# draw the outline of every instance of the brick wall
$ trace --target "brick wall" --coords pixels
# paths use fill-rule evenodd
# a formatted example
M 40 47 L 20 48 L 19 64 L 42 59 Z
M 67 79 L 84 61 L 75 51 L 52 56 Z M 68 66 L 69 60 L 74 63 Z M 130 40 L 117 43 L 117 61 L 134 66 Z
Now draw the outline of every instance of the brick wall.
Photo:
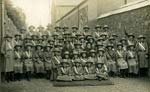
M 98 19 L 98 23 L 102 25 L 107 24 L 109 25 L 112 32 L 116 32 L 119 35 L 123 35 L 124 33 L 123 29 L 124 30 L 125 29 L 128 31 L 126 32 L 131 32 L 135 34 L 136 36 L 140 34 L 143 34 L 150 38 L 150 12 L 147 11 L 150 11 L 150 7 L 148 6 L 147 6 L 139 9 L 138 9 L 122 13 L 110 16 L 104 18 Z

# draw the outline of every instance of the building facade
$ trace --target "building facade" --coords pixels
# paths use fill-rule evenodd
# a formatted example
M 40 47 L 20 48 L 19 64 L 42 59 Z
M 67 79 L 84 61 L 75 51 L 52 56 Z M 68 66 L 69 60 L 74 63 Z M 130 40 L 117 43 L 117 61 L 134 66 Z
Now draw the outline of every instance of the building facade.
M 52 18 L 52 24 L 56 24 L 54 23 L 58 20 L 68 12 L 78 5 L 82 0 L 52 0 L 52 5 L 51 10 L 52 14 L 51 12 L 52 16 L 51 20 Z
M 63 14 L 63 16 L 58 19 L 56 19 L 55 23 L 58 24 L 62 25 L 66 25 L 71 26 L 76 25 L 80 28 L 81 28 L 85 25 L 88 25 L 92 27 L 96 24 L 97 24 L 97 18 L 100 16 L 104 16 L 102 15 L 108 14 L 113 11 L 117 10 L 124 7 L 128 7 L 129 5 L 133 6 L 131 5 L 145 1 L 148 1 L 146 0 L 117 0 L 117 3 L 116 0 L 104 0 L 106 1 L 102 0 L 83 0 L 82 2 L 72 9 L 65 14 Z

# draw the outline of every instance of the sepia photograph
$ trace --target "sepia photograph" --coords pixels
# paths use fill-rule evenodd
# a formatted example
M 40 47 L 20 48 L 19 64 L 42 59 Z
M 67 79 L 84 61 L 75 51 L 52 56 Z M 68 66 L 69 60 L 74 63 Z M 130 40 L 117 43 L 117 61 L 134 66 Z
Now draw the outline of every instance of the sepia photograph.
M 0 92 L 150 92 L 150 0 L 0 0 Z

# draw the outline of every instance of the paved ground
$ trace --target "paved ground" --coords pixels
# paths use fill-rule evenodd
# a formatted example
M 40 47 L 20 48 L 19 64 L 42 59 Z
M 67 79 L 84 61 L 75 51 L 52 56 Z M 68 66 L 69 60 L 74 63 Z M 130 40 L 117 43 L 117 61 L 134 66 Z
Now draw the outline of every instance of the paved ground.
M 29 82 L 25 80 L 23 80 L 20 82 L 4 83 L 0 85 L 0 92 L 150 92 L 150 77 L 149 79 L 147 78 L 136 78 L 138 79 L 132 78 L 125 79 L 119 78 L 111 78 L 111 79 L 115 84 L 116 85 L 102 86 L 94 86 L 78 87 L 53 87 L 51 82 L 47 81 L 49 80 L 41 79 L 33 79 L 31 80 L 33 81 Z

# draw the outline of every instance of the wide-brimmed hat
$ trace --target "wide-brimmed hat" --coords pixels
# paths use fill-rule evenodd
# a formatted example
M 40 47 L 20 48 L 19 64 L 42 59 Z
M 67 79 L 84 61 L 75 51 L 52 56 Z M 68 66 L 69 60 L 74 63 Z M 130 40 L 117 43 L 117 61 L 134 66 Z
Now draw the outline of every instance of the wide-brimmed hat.
M 73 51 L 73 55 L 78 55 L 79 54 L 78 51 Z
M 69 27 L 65 25 L 61 28 L 65 29 L 69 29 Z
M 81 45 L 81 43 L 79 41 L 74 44 L 75 45 Z
M 69 55 L 70 54 L 69 51 L 65 51 L 64 54 L 65 55 Z
M 110 27 L 107 25 L 105 25 L 104 24 L 103 29 L 108 28 Z
M 73 27 L 72 25 L 72 29 L 74 29 L 78 30 L 79 28 L 78 27 L 74 25 Z
M 16 49 L 18 47 L 22 48 L 22 45 L 20 44 L 18 44 L 13 47 Z
M 100 37 L 97 39 L 97 41 L 104 40 L 104 38 Z
M 43 47 L 42 44 L 36 44 L 35 47 L 41 47 L 42 48 Z
M 110 37 L 109 40 L 115 40 L 115 38 L 114 37 Z
M 53 49 L 53 52 L 59 52 L 61 51 L 57 48 Z
M 125 37 L 122 37 L 120 41 L 120 42 L 125 41 L 127 41 Z
M 104 46 L 103 43 L 99 42 L 97 42 L 96 46 Z
M 113 48 L 115 46 L 112 44 L 108 44 L 106 47 L 106 48 L 111 47 Z
M 118 37 L 118 36 L 115 32 L 114 34 L 113 32 L 112 37 Z
M 90 53 L 96 53 L 96 51 L 94 50 L 90 50 Z
M 95 28 L 96 30 L 98 28 L 102 28 L 102 26 L 100 25 L 96 25 Z
M 104 48 L 100 48 L 99 47 L 98 52 L 100 51 L 105 52 Z
M 30 43 L 25 44 L 25 47 L 29 47 L 28 46 L 32 47 L 34 46 Z
M 118 46 L 122 46 L 123 48 L 123 44 L 122 43 L 118 43 L 117 46 L 118 48 Z
M 82 28 L 84 29 L 89 29 L 91 28 L 87 25 Z
M 143 35 L 139 35 L 138 38 L 138 39 L 142 39 L 143 37 L 143 39 L 147 38 Z
M 62 28 L 58 25 L 54 27 L 56 28 L 54 29 L 60 29 Z
M 130 36 L 135 37 L 133 33 L 129 33 L 128 36 L 128 37 L 132 37 Z
M 15 36 L 20 36 L 21 38 L 21 34 L 18 33 L 13 36 L 17 37 Z
M 49 44 L 48 43 L 45 47 L 45 48 L 49 47 L 50 48 L 54 47 L 53 46 Z
M 130 48 L 131 47 L 135 47 L 135 45 L 133 44 L 131 44 L 126 47 Z
M 9 34 L 6 34 L 4 38 L 11 38 L 13 37 Z

